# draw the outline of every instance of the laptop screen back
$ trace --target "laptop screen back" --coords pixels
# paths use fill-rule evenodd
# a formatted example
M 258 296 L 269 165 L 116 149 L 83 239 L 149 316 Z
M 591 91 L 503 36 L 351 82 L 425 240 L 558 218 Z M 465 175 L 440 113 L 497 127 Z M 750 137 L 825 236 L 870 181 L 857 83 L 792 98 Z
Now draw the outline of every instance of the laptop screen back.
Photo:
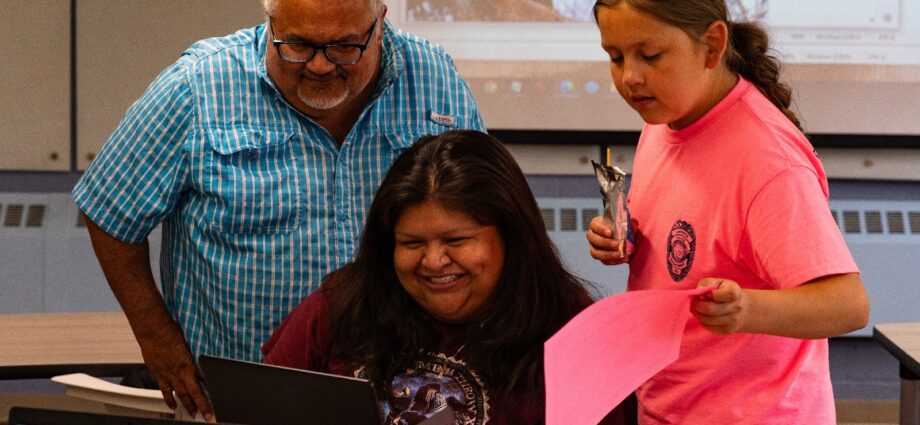
M 227 359 L 203 354 L 198 360 L 204 376 L 217 419 L 254 425 L 380 425 L 380 416 L 374 391 L 372 385 L 366 380 L 322 373 Z

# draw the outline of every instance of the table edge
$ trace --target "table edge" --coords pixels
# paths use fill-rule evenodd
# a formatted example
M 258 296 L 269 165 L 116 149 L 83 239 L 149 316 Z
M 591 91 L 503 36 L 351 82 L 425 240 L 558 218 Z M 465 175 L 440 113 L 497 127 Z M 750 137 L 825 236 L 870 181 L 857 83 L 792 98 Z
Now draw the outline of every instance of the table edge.
M 34 365 L 8 366 L 0 367 L 0 380 L 48 379 L 55 376 L 73 373 L 85 373 L 92 376 L 101 377 L 119 377 L 123 376 L 133 368 L 144 365 L 141 363 L 109 363 L 107 364 L 68 364 Z
M 916 376 L 920 377 L 920 360 L 913 357 L 896 344 L 875 326 L 873 326 L 872 334 L 874 339 L 884 348 L 897 359 L 902 367 L 908 370 Z

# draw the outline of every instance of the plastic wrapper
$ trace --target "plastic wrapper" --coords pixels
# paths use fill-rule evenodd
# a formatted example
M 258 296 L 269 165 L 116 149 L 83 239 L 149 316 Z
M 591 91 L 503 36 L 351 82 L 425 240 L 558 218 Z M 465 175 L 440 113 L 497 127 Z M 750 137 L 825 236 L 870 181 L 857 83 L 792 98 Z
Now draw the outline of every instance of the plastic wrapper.
M 604 222 L 613 229 L 613 239 L 624 242 L 619 244 L 619 252 L 624 258 L 632 253 L 634 244 L 631 228 L 630 218 L 626 204 L 626 173 L 618 167 L 605 165 L 592 161 L 602 197 L 604 208 Z

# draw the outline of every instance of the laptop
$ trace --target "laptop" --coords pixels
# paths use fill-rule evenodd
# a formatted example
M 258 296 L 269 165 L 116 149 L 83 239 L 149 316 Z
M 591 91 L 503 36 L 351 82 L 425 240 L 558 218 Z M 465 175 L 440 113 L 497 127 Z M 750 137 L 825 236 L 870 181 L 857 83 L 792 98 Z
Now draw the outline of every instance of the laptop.
M 336 375 L 203 355 L 199 359 L 199 365 L 204 377 L 217 420 L 256 425 L 381 425 L 381 417 L 372 383 L 367 380 Z
M 14 407 L 9 411 L 9 425 L 194 425 L 200 425 L 200 423 L 165 419 L 160 419 L 93 413 L 66 411 L 40 408 Z

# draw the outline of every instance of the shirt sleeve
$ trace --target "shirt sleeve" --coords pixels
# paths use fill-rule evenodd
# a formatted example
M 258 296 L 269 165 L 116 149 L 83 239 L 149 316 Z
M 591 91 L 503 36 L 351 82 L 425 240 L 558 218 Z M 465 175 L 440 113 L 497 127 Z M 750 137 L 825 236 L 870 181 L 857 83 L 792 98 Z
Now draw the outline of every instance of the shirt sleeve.
M 765 281 L 780 289 L 791 288 L 821 277 L 836 274 L 859 272 L 837 224 L 831 214 L 826 195 L 815 172 L 806 167 L 794 167 L 784 171 L 767 183 L 755 197 L 750 207 L 746 221 L 746 230 L 742 239 L 740 257 Z
M 464 123 L 457 127 L 460 128 L 485 132 L 487 131 L 479 109 L 471 90 L 469 84 L 460 74 L 452 57 L 448 53 L 443 52 L 443 65 L 446 67 L 445 71 L 451 88 L 448 93 L 448 96 L 454 104 L 449 110 L 457 110 L 466 118 Z
M 323 360 L 331 339 L 327 324 L 328 304 L 325 292 L 321 289 L 305 298 L 283 321 L 261 348 L 264 358 L 264 363 L 281 366 L 309 370 L 320 370 L 324 367 Z
M 113 237 L 127 243 L 142 243 L 164 216 L 173 211 L 181 194 L 186 177 L 188 160 L 183 146 L 192 127 L 194 106 L 187 75 L 187 69 L 181 60 L 162 72 L 130 108 L 121 122 L 78 182 L 73 191 L 76 204 L 93 222 Z
M 467 128 L 471 130 L 476 130 L 482 132 L 487 132 L 481 113 L 469 87 L 468 83 L 461 78 L 461 83 L 463 92 L 468 103 L 470 104 L 469 109 L 469 113 L 471 117 L 469 125 Z
M 473 121 L 471 124 L 470 129 L 475 130 L 482 132 L 486 132 L 487 131 L 479 111 L 477 106 L 474 103 L 473 110 Z

